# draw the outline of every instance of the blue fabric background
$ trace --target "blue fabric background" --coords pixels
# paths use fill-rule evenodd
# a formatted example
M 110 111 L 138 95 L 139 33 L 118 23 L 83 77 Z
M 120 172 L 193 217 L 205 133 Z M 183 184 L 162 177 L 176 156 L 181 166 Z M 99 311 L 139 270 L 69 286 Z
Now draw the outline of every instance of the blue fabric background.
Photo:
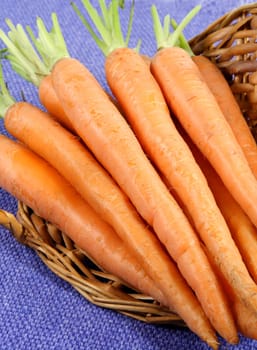
M 0 228 L 0 350 L 26 350 L 30 349 L 65 350 L 71 349 L 78 350 L 101 349 L 126 350 L 160 350 L 205 349 L 209 348 L 187 329 L 176 329 L 165 326 L 148 325 L 128 318 L 112 311 L 99 308 L 91 304 L 81 296 L 69 285 L 57 277 L 46 267 L 32 250 L 18 243 L 7 230 Z M 103 65 L 104 59 L 96 47 L 71 8 L 70 1 L 52 0 L 1 0 L 0 21 L 0 27 L 6 30 L 5 18 L 10 17 L 14 23 L 30 24 L 34 29 L 36 16 L 40 15 L 49 26 L 51 12 L 57 12 L 71 56 L 81 59 L 96 76 L 102 84 L 106 85 L 104 75 Z M 162 15 L 169 13 L 179 21 L 196 3 L 202 3 L 203 7 L 199 15 L 186 30 L 186 36 L 190 38 L 204 29 L 207 25 L 230 9 L 251 1 L 235 0 L 217 1 L 209 0 L 136 0 L 136 10 L 133 31 L 132 44 L 136 43 L 137 38 L 143 38 L 142 52 L 152 55 L 155 50 L 155 46 L 150 13 L 150 7 L 153 2 L 157 5 Z M 29 101 L 39 106 L 36 90 L 32 85 L 25 82 L 10 70 L 9 66 L 5 64 L 5 74 L 10 88 L 15 97 L 19 100 L 21 89 Z M 16 200 L 0 188 L 0 208 L 16 213 Z M 242 337 L 239 345 L 235 347 L 227 344 L 221 339 L 221 349 L 257 349 L 257 342 Z M 0 132 L 5 133 L 2 121 L 0 121 Z M 80 0 L 75 1 L 80 7 Z

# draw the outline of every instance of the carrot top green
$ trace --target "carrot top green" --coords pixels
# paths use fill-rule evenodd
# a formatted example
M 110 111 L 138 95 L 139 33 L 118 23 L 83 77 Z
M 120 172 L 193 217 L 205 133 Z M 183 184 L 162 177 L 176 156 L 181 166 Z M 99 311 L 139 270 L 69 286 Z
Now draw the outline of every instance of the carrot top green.
M 35 36 L 32 30 L 29 26 L 24 27 L 20 24 L 14 25 L 10 19 L 6 19 L 6 22 L 10 30 L 7 34 L 2 30 L 0 28 L 0 38 L 5 45 L 7 50 L 6 57 L 10 62 L 14 70 L 21 76 L 38 87 L 43 77 L 49 75 L 49 74 L 55 62 L 56 62 L 63 57 L 69 57 L 69 53 L 66 46 L 56 14 L 52 12 L 52 28 L 48 31 L 42 19 L 39 16 L 37 19 L 38 37 Z
M 152 4 L 151 11 L 153 22 L 153 27 L 156 41 L 157 49 L 158 50 L 169 47 L 175 46 L 179 46 L 189 50 L 189 45 L 186 45 L 186 40 L 183 34 L 183 30 L 196 15 L 201 9 L 201 5 L 196 6 L 185 16 L 178 25 L 175 19 L 171 19 L 170 15 L 165 16 L 162 25 L 156 6 Z M 171 27 L 172 25 L 175 31 L 171 31 Z
M 0 117 L 2 117 L 3 118 L 8 108 L 16 102 L 14 98 L 11 95 L 4 80 L 3 70 L 2 63 L 0 63 Z
M 112 0 L 108 6 L 104 0 L 97 0 L 101 11 L 101 15 L 98 11 L 97 8 L 93 6 L 90 0 L 81 0 L 87 14 L 94 26 L 92 26 L 89 20 L 82 13 L 76 4 L 73 1 L 71 4 L 76 13 L 98 46 L 105 56 L 108 56 L 113 50 L 117 48 L 128 47 L 131 35 L 134 13 L 134 0 L 130 8 L 128 24 L 126 34 L 126 36 L 124 35 L 122 30 L 119 12 L 119 8 L 124 8 L 124 0 Z M 141 41 L 139 40 L 135 50 L 139 50 L 140 45 Z

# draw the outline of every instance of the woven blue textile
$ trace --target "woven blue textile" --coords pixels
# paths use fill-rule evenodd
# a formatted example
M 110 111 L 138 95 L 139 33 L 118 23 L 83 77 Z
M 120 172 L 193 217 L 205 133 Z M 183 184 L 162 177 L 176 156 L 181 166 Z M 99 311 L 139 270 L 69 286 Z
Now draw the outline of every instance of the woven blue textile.
M 32 250 L 18 243 L 7 230 L 0 228 L 0 350 L 70 350 L 101 350 L 105 349 L 120 350 L 164 350 L 209 349 L 201 340 L 187 329 L 178 329 L 165 326 L 148 325 L 121 315 L 115 312 L 97 307 L 91 304 L 86 300 L 68 284 L 53 274 L 43 263 Z M 7 30 L 4 20 L 8 17 L 15 23 L 30 24 L 34 29 L 36 16 L 40 15 L 48 26 L 51 22 L 50 17 L 52 11 L 57 13 L 71 55 L 80 59 L 95 75 L 102 85 L 106 86 L 103 65 L 104 59 L 71 8 L 70 1 L 52 0 L 1 0 L 0 27 Z M 150 7 L 152 3 L 156 4 L 162 16 L 169 13 L 179 21 L 196 3 L 202 3 L 203 7 L 197 18 L 193 20 L 186 30 L 186 36 L 190 38 L 201 31 L 211 22 L 229 10 L 248 2 L 241 0 L 214 1 L 210 0 L 136 0 L 133 33 L 131 44 L 134 45 L 139 37 L 143 40 L 142 52 L 150 55 L 154 53 L 155 47 L 150 11 Z M 11 91 L 18 100 L 22 91 L 28 100 L 39 106 L 36 89 L 30 84 L 24 81 L 11 71 L 9 65 L 5 64 L 5 75 Z M 0 188 L 0 208 L 15 213 L 16 209 L 16 200 Z M 221 349 L 257 349 L 257 342 L 241 337 L 240 342 L 236 347 L 229 345 L 221 339 Z M 0 122 L 1 133 L 5 133 L 2 120 Z M 126 18 L 126 9 L 122 17 Z M 80 0 L 75 0 L 80 7 Z

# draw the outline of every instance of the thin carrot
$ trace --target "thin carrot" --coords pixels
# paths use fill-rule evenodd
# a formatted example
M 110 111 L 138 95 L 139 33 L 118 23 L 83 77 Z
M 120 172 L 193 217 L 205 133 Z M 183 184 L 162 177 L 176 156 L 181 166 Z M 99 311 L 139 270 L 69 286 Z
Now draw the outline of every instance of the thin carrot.
M 257 182 L 232 131 L 224 117 L 214 97 L 207 86 L 198 68 L 193 61 L 190 56 L 184 49 L 172 46 L 158 51 L 151 63 L 151 70 L 161 87 L 169 105 L 186 130 L 190 135 L 192 139 L 209 160 L 222 179 L 231 193 L 248 214 L 255 225 L 257 225 L 257 209 L 255 205 L 257 198 Z M 205 108 L 202 107 L 204 103 Z
M 53 168 L 43 160 L 26 148 L 0 134 L 0 145 L 1 149 L 0 158 L 0 186 L 32 208 L 36 213 L 51 222 L 66 233 L 79 247 L 87 252 L 104 269 L 127 281 L 141 291 L 147 282 L 147 277 L 143 272 L 139 264 L 133 260 L 125 244 L 121 241 L 108 224 L 103 221 L 86 203 L 68 182 Z M 193 329 L 199 331 L 205 340 L 216 343 L 215 337 L 196 299 L 179 274 L 177 274 L 177 283 L 172 286 L 172 293 L 176 305 L 179 304 L 184 319 L 189 321 Z
M 229 124 L 237 140 L 243 151 L 252 171 L 257 179 L 257 147 L 256 142 L 244 117 L 228 83 L 221 71 L 210 59 L 203 55 L 195 55 L 191 49 L 190 46 L 182 32 L 179 41 L 179 45 L 185 49 L 189 53 L 199 69 L 204 79 L 215 98 L 225 118 Z M 177 28 L 177 23 L 173 18 L 172 22 L 174 28 Z
M 243 151 L 252 171 L 257 179 L 257 146 L 249 127 L 229 86 L 223 75 L 217 66 L 204 56 L 196 56 L 191 57 L 197 65 L 209 88 L 215 97 L 224 115 L 235 135 L 237 140 Z
M 239 205 L 234 199 L 223 183 L 218 175 L 206 158 L 205 158 L 182 128 L 178 126 L 181 134 L 189 146 L 196 160 L 203 172 L 214 195 L 216 201 L 229 227 L 232 237 L 235 242 L 246 265 L 248 270 L 257 284 L 257 268 L 256 264 L 257 242 L 257 230 L 248 217 Z
M 0 186 L 34 210 L 36 214 L 51 222 L 64 232 L 83 250 L 89 254 L 102 268 L 118 277 L 135 288 L 149 295 L 153 295 L 162 300 L 165 300 L 161 293 L 150 278 L 146 274 L 135 257 L 128 251 L 127 247 L 107 223 L 102 220 L 89 206 L 66 180 L 53 168 L 47 163 L 29 150 L 20 144 L 11 140 L 4 135 L 0 135 L 0 143 L 1 147 L 0 158 Z
M 211 163 L 231 193 L 251 218 L 253 222 L 257 225 L 257 212 L 255 204 L 257 199 L 257 182 L 231 129 L 225 119 L 214 97 L 208 88 L 197 67 L 187 52 L 181 48 L 173 46 L 159 50 L 153 59 L 151 65 L 151 70 L 161 87 L 170 107 L 184 128 L 201 151 Z M 217 264 L 242 300 L 256 311 L 256 298 L 252 296 L 257 285 L 251 280 L 240 255 L 230 235 L 216 237 L 214 233 L 202 238 Z M 153 7 L 153 15 L 157 16 L 157 9 Z
M 82 143 L 74 136 L 55 121 L 46 113 L 26 102 L 12 102 L 5 115 L 4 123 L 7 131 L 47 161 L 58 170 L 61 175 L 69 181 L 88 203 L 100 216 L 104 220 L 112 226 L 115 231 L 126 243 L 143 267 L 148 275 L 154 280 L 160 291 L 165 291 L 164 294 L 168 295 L 166 303 L 172 308 L 174 298 L 170 298 L 172 290 L 171 286 L 176 283 L 178 273 L 170 258 L 165 252 L 160 243 L 137 213 L 127 197 L 104 169 L 99 164 Z M 47 129 L 47 135 L 43 136 Z

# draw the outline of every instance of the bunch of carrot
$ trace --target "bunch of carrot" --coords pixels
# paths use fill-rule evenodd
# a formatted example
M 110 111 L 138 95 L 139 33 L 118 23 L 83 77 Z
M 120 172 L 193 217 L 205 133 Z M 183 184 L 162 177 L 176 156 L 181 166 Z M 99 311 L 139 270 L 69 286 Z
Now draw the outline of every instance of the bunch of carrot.
M 39 97 L 47 113 L 26 102 L 16 102 L 10 95 L 1 72 L 0 112 L 4 119 L 5 127 L 19 142 L 0 136 L 0 185 L 39 214 L 62 230 L 102 268 L 112 273 L 134 288 L 151 296 L 163 305 L 178 313 L 191 330 L 214 349 L 218 348 L 217 333 L 231 343 L 238 343 L 238 332 L 257 339 L 256 324 L 257 318 L 257 273 L 256 266 L 257 234 L 257 167 L 257 146 L 226 81 L 218 69 L 204 56 L 193 56 L 181 30 L 199 10 L 198 6 L 178 25 L 166 15 L 162 26 L 156 7 L 151 7 L 158 49 L 155 56 L 147 60 L 138 53 L 139 48 L 128 48 L 134 8 L 132 3 L 127 36 L 123 37 L 119 16 L 119 0 L 112 0 L 108 6 L 100 0 L 102 17 L 88 0 L 82 0 L 85 9 L 103 38 L 97 37 L 91 25 L 75 4 L 71 4 L 106 56 L 106 78 L 116 100 L 105 92 L 93 75 L 83 64 L 69 55 L 56 15 L 52 14 L 53 28 L 48 32 L 41 19 L 37 19 L 38 37 L 27 26 L 27 33 L 21 25 L 14 26 L 8 19 L 9 35 L 0 30 L 0 37 L 7 49 L 7 57 L 16 71 L 39 88 Z M 176 29 L 170 33 L 171 23 Z

